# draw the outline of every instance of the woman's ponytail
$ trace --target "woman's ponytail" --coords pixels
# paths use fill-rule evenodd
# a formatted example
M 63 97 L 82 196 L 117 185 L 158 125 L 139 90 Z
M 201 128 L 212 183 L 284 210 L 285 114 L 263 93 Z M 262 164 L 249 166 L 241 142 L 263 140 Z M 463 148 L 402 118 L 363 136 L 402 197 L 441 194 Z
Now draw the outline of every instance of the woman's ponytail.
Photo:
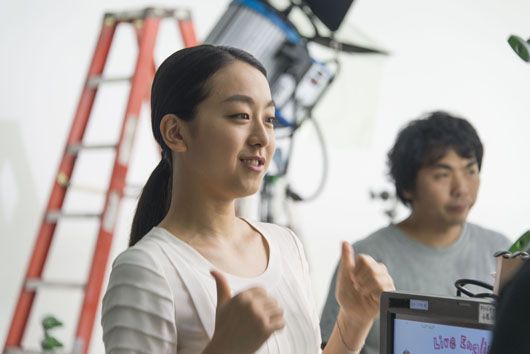
M 130 234 L 129 247 L 135 244 L 156 225 L 158 225 L 167 214 L 171 202 L 172 180 L 172 173 L 171 158 L 164 156 L 149 177 L 141 193 L 133 220 Z

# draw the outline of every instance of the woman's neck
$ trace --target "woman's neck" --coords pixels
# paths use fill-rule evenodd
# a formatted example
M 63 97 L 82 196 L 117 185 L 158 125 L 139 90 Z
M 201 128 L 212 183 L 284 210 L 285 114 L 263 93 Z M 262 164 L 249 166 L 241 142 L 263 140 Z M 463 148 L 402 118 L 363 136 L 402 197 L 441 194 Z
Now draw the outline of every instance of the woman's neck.
M 235 205 L 234 200 L 216 200 L 199 193 L 191 193 L 175 191 L 172 195 L 172 200 L 167 215 L 161 222 L 159 226 L 166 229 L 184 241 L 189 242 L 194 239 L 200 238 L 206 241 L 211 238 L 233 238 L 237 220 L 235 213 Z
M 199 198 L 194 194 L 195 198 L 174 198 L 167 215 L 159 225 L 167 230 L 172 234 L 192 247 L 218 269 L 230 274 L 242 277 L 255 277 L 260 275 L 266 270 L 269 260 L 269 247 L 265 239 L 244 221 L 236 217 L 234 201 L 223 201 Z

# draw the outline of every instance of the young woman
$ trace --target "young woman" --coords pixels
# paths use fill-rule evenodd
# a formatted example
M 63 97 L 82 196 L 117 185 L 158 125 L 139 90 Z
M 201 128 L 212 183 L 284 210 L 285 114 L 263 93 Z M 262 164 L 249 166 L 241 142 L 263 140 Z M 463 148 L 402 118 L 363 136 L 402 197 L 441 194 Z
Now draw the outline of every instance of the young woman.
M 103 305 L 102 314 L 103 336 L 107 353 L 202 353 L 231 354 L 256 353 L 307 354 L 321 352 L 318 319 L 312 297 L 307 264 L 301 244 L 291 231 L 275 225 L 244 220 L 235 215 L 235 199 L 256 193 L 274 152 L 274 107 L 264 67 L 249 54 L 234 48 L 203 45 L 178 51 L 164 61 L 155 75 L 151 97 L 153 134 L 162 150 L 162 158 L 147 182 L 139 201 L 131 232 L 130 247 L 115 259 Z M 351 247 L 344 242 L 336 297 L 341 305 L 336 327 L 324 353 L 357 353 L 379 309 L 379 296 L 382 291 L 393 289 L 393 283 L 384 266 L 363 254 L 354 259 Z

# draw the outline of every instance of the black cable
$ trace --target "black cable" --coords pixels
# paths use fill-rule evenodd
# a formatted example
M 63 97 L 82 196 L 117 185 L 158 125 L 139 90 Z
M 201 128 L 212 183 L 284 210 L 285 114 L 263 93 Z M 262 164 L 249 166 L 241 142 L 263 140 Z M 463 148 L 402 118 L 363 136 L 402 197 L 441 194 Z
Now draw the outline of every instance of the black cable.
M 290 136 L 291 141 L 289 147 L 288 154 L 284 170 L 282 175 L 286 175 L 288 170 L 289 162 L 291 159 L 294 141 L 294 134 L 306 121 L 310 120 L 313 124 L 315 131 L 320 142 L 323 163 L 322 170 L 322 176 L 319 184 L 316 190 L 308 197 L 302 197 L 291 188 L 290 184 L 287 185 L 286 190 L 286 196 L 296 201 L 311 201 L 317 198 L 323 190 L 328 177 L 329 161 L 327 148 L 322 131 L 318 123 L 313 117 L 312 113 L 315 106 L 337 76 L 341 69 L 341 64 L 338 58 L 338 52 L 334 59 L 326 61 L 326 63 L 334 63 L 336 67 L 334 72 L 331 76 L 324 89 L 323 89 L 310 107 L 306 107 L 307 112 L 300 121 L 296 121 L 294 122 Z M 298 104 L 296 99 L 294 99 L 294 104 L 295 120 L 296 118 L 296 112 L 298 109 Z
M 318 197 L 322 192 L 326 183 L 328 176 L 329 162 L 327 148 L 323 134 L 319 124 L 312 116 L 313 115 L 308 115 L 302 122 L 308 121 L 312 122 L 316 133 L 319 140 L 322 154 L 322 175 L 318 186 L 314 192 L 310 196 L 306 197 L 301 197 L 298 193 L 294 192 L 289 183 L 286 188 L 286 192 L 287 196 L 291 198 L 295 201 L 302 201 L 307 202 L 312 201 Z M 292 145 L 289 149 L 292 150 Z
M 475 285 L 493 291 L 493 286 L 487 283 L 478 280 L 470 279 L 460 279 L 455 282 L 455 286 L 457 289 L 457 296 L 461 296 L 462 293 L 470 297 L 479 298 L 491 298 L 496 299 L 496 295 L 492 293 L 474 293 L 464 287 L 467 285 Z

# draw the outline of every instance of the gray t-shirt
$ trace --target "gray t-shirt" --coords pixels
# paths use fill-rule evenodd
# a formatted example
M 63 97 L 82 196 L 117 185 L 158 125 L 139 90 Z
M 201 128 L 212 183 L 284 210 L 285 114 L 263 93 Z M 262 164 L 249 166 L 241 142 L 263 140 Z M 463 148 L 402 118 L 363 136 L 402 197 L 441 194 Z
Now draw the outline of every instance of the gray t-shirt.
M 356 242 L 353 246 L 356 253 L 362 253 L 370 255 L 377 261 L 385 264 L 397 290 L 407 291 L 446 296 L 456 296 L 454 282 L 459 279 L 465 278 L 477 280 L 492 284 L 494 279 L 491 274 L 495 272 L 495 259 L 492 254 L 499 250 L 507 250 L 511 242 L 501 234 L 467 222 L 463 228 L 462 233 L 456 242 L 446 247 L 438 248 L 431 247 L 418 242 L 404 234 L 398 227 L 392 224 L 377 231 L 366 238 Z M 335 294 L 336 278 L 337 270 L 335 270 L 321 318 L 320 324 L 323 342 L 327 342 L 334 326 L 339 309 Z M 366 343 L 361 353 L 366 354 L 379 354 L 379 320 L 376 320 L 367 338 Z

